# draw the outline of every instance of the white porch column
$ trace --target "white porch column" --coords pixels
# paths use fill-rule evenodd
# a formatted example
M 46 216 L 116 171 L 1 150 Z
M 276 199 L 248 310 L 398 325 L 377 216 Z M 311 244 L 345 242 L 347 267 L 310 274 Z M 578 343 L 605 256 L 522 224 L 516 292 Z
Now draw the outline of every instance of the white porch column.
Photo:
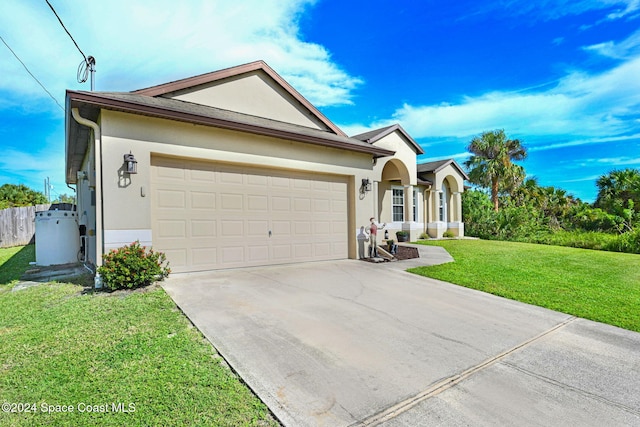
M 459 192 L 454 192 L 453 195 L 453 209 L 452 222 L 462 222 L 462 214 L 461 197 L 461 193 Z

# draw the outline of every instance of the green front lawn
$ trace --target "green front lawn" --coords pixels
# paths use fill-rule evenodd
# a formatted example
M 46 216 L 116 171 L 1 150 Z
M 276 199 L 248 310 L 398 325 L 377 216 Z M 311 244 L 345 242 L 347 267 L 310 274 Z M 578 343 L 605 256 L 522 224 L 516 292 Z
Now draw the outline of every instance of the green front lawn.
M 8 284 L 19 279 L 22 274 L 26 271 L 29 266 L 29 262 L 35 261 L 35 245 L 27 245 L 29 246 L 6 248 L 0 248 L 0 286 Z
M 475 240 L 443 240 L 419 242 L 423 244 L 442 246 L 451 254 L 456 262 L 437 266 L 413 268 L 411 272 L 531 304 L 640 332 L 640 255 L 511 242 Z
M 223 364 L 213 348 L 191 324 L 160 287 L 152 287 L 136 291 L 120 291 L 109 294 L 84 292 L 81 286 L 63 283 L 49 283 L 12 293 L 13 284 L 3 284 L 12 281 L 17 271 L 26 269 L 29 259 L 21 263 L 10 254 L 25 254 L 19 249 L 0 249 L 0 312 L 0 403 L 16 403 L 15 409 L 25 409 L 23 404 L 29 404 L 30 413 L 0 412 L 0 426 L 72 426 L 175 425 L 258 426 L 277 425 L 264 404 Z M 70 409 L 74 412 L 44 412 Z

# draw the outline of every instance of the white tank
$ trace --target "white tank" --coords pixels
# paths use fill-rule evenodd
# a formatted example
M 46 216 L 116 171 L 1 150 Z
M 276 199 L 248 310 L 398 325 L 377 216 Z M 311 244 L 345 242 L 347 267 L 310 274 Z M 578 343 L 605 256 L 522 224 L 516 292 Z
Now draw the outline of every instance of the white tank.
M 36 263 L 39 266 L 45 266 L 74 263 L 78 262 L 78 253 L 80 249 L 80 242 L 76 211 L 64 211 L 55 210 L 36 212 L 35 217 Z

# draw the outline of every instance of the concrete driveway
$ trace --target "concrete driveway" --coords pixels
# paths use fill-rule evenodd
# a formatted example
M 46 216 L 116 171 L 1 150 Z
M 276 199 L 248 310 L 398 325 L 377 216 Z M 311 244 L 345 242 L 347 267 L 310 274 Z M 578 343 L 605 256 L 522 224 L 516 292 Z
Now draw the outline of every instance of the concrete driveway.
M 404 272 L 402 262 L 377 265 L 359 261 L 340 261 L 174 275 L 163 286 L 179 306 L 272 411 L 286 426 L 330 426 L 375 425 L 393 426 L 458 425 L 582 425 L 640 425 L 640 334 L 581 319 Z

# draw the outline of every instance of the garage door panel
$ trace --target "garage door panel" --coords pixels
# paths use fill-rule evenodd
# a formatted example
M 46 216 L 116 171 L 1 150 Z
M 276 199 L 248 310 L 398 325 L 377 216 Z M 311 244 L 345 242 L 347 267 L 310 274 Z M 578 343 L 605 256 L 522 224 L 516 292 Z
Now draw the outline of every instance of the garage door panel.
M 269 246 L 266 244 L 260 245 L 249 246 L 248 255 L 248 261 L 254 264 L 260 264 L 269 262 Z
M 247 185 L 257 187 L 261 187 L 265 190 L 268 186 L 269 179 L 268 176 L 264 175 L 251 174 L 247 176 L 247 180 L 246 181 Z
M 313 246 L 313 252 L 315 257 L 326 257 L 330 255 L 331 253 L 331 243 L 329 242 L 318 242 L 320 243 L 315 243 Z
M 240 239 L 244 239 L 244 222 L 241 220 L 221 220 L 221 230 L 220 235 L 224 237 L 230 237 Z
M 269 222 L 266 220 L 247 220 L 247 235 L 250 237 L 267 238 L 269 229 Z
M 280 262 L 286 261 L 292 258 L 291 244 L 276 244 L 272 246 L 272 257 L 275 261 Z
M 306 172 L 294 172 L 235 166 L 195 161 L 152 157 L 152 222 L 154 247 L 166 253 L 174 272 L 189 271 L 323 259 L 347 258 L 347 184 L 345 178 L 310 174 Z
M 293 182 L 293 189 L 296 190 L 303 190 L 307 191 L 311 189 L 312 187 L 312 183 L 310 180 L 306 179 L 295 179 Z
M 245 262 L 245 248 L 242 246 L 225 246 L 221 248 L 222 256 L 222 262 L 225 264 L 241 264 Z
M 243 184 L 243 175 L 239 173 L 222 170 L 222 171 L 219 172 L 219 178 L 221 183 L 226 184 Z
M 185 191 L 177 190 L 163 190 L 157 192 L 157 206 L 161 208 L 179 208 L 181 209 L 185 207 L 186 200 L 186 196 Z
M 205 248 L 195 248 L 191 250 L 192 260 L 192 265 L 196 267 L 215 267 L 217 264 L 217 247 L 207 247 Z
M 331 222 L 329 221 L 314 221 L 313 226 L 313 233 L 317 236 L 329 236 L 333 234 L 334 233 Z
M 176 248 L 175 249 L 167 248 L 168 249 L 163 248 L 162 250 L 166 255 L 169 262 L 169 267 L 174 271 L 185 271 L 184 268 L 187 267 L 187 253 L 186 249 L 182 249 Z
M 294 212 L 299 213 L 307 213 L 311 212 L 311 201 L 309 198 L 305 198 L 296 197 L 294 200 L 293 206 L 294 208 Z
M 272 220 L 272 231 L 274 237 L 283 237 L 281 236 L 287 237 L 291 236 L 291 222 L 283 220 L 279 221 L 280 220 Z
M 310 221 L 298 221 L 294 222 L 294 233 L 296 237 L 307 236 L 312 236 L 312 225 Z
M 187 237 L 187 229 L 186 220 L 164 220 L 158 222 L 157 233 L 157 237 L 162 238 L 183 238 Z
M 272 206 L 272 210 L 276 212 L 284 212 L 288 213 L 291 209 L 291 201 L 289 197 L 277 196 L 272 196 L 271 199 Z
M 331 200 L 329 199 L 320 199 L 316 198 L 313 202 L 313 211 L 317 213 L 327 213 L 331 211 Z
M 334 213 L 339 214 L 345 214 L 346 216 L 347 210 L 347 204 L 345 199 L 345 201 L 341 200 L 332 200 L 332 204 L 331 202 L 332 207 L 331 211 Z
M 242 194 L 223 193 L 220 194 L 221 206 L 220 206 L 223 211 L 242 211 L 244 206 L 243 200 L 244 198 Z
M 258 212 L 267 213 L 269 210 L 269 201 L 266 195 L 253 194 L 249 194 L 247 197 L 247 206 L 250 212 Z
M 191 182 L 195 184 L 212 184 L 216 182 L 216 172 L 212 169 L 205 170 L 197 169 L 190 169 L 189 177 Z
M 332 234 L 334 235 L 338 235 L 347 233 L 348 229 L 347 225 L 344 223 L 340 221 L 333 221 L 331 224 Z
M 191 201 L 190 205 L 191 209 L 199 209 L 212 210 L 216 208 L 216 194 L 211 192 L 190 191 L 190 195 Z
M 314 253 L 313 250 L 313 243 L 299 243 L 293 245 L 293 257 L 298 260 L 309 259 L 313 258 Z
M 209 238 L 213 238 L 217 236 L 217 222 L 214 220 L 191 220 L 191 237 L 196 238 L 202 238 L 200 237 Z

